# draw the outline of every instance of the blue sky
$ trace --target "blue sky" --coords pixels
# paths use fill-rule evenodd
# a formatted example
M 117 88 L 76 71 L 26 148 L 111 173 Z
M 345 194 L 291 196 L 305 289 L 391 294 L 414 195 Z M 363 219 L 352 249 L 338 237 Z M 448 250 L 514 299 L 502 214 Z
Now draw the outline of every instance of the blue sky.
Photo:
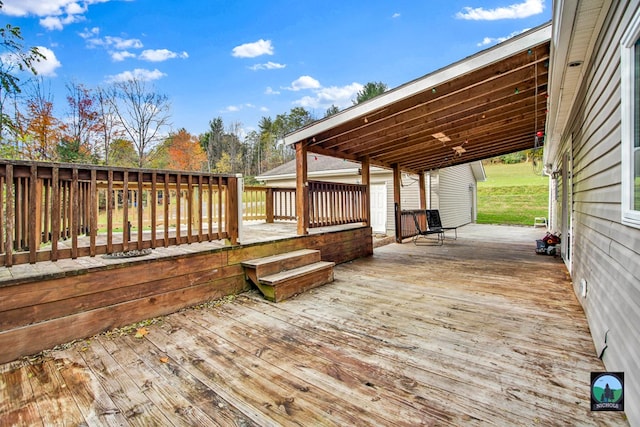
M 4 0 L 0 25 L 12 24 L 21 27 L 26 46 L 38 46 L 48 58 L 37 67 L 51 93 L 60 116 L 64 115 L 66 86 L 71 81 L 94 87 L 132 75 L 147 80 L 159 92 L 167 95 L 171 101 L 173 129 L 185 128 L 194 135 L 207 131 L 209 120 L 221 116 L 226 126 L 239 122 L 246 131 L 256 129 L 260 118 L 288 112 L 292 107 L 303 106 L 319 119 L 332 103 L 342 108 L 350 106 L 358 90 L 367 82 L 380 81 L 393 88 L 464 58 L 530 28 L 551 20 L 551 0 L 352 0 L 299 1 L 147 0 Z

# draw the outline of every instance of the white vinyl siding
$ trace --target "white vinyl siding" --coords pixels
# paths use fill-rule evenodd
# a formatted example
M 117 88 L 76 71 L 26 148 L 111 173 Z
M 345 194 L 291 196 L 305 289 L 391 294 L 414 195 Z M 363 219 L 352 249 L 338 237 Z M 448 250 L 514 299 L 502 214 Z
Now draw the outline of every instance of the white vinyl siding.
M 636 16 L 632 21 L 622 40 L 620 49 L 621 61 L 621 70 L 622 138 L 622 222 L 627 225 L 640 228 L 640 16 Z
M 472 214 L 474 209 L 475 180 L 471 168 L 467 165 L 459 165 L 440 170 L 439 177 L 439 208 L 442 221 L 444 227 L 454 227 L 464 225 L 473 222 Z
M 573 209 L 571 213 L 573 228 L 572 278 L 575 292 L 585 310 L 597 352 L 603 350 L 606 333 L 608 346 L 602 358 L 608 371 L 625 371 L 627 402 L 640 402 L 640 327 L 640 257 L 640 230 L 623 224 L 622 178 L 622 118 L 623 110 L 621 106 L 622 78 L 620 41 L 639 12 L 639 1 L 613 2 L 595 44 L 592 57 L 583 64 L 584 79 L 573 103 L 568 126 L 563 130 L 562 141 L 571 141 L 568 148 L 573 159 L 572 181 Z M 640 405 L 627 405 L 625 409 L 632 425 L 640 422 Z M 559 150 L 553 166 L 557 170 L 561 170 L 563 150 Z M 579 285 L 583 279 L 587 284 L 587 297 L 582 297 Z

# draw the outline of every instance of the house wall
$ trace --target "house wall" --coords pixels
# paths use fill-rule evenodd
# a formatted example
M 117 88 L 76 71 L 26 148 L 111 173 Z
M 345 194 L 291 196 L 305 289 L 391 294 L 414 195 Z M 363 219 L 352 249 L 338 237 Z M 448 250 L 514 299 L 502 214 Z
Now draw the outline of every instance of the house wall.
M 443 226 L 448 227 L 455 227 L 470 223 L 475 220 L 475 188 L 476 182 L 471 169 L 470 165 L 457 165 L 441 170 L 439 178 L 439 208 Z
M 561 145 L 553 165 L 554 171 L 561 171 L 563 155 L 568 152 L 574 161 L 570 181 L 559 176 L 555 183 L 558 187 L 557 196 L 553 200 L 551 229 L 561 229 L 562 214 L 567 208 L 572 225 L 571 274 L 575 293 L 584 308 L 598 354 L 606 347 L 602 358 L 607 370 L 625 372 L 625 412 L 632 425 L 640 425 L 640 380 L 640 271 L 640 229 L 623 225 L 621 219 L 621 81 L 620 40 L 633 16 L 640 13 L 639 1 L 613 2 L 590 59 L 583 64 L 585 76 L 574 103 L 569 122 L 562 136 Z M 563 185 L 568 185 L 572 200 L 565 206 L 561 205 Z M 586 281 L 586 297 L 582 295 L 581 280 Z

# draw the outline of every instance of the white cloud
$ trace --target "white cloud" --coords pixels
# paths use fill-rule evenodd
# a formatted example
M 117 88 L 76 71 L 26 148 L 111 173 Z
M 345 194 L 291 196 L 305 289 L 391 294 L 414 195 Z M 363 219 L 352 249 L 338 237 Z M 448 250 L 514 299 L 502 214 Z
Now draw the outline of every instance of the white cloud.
M 315 90 L 313 96 L 305 96 L 295 101 L 293 103 L 306 108 L 327 108 L 332 105 L 336 105 L 340 108 L 345 108 L 352 105 L 352 101 L 363 87 L 360 83 L 355 82 L 348 85 L 342 86 L 332 86 Z
M 138 39 L 130 38 L 132 39 L 125 39 L 118 37 L 106 36 L 103 42 L 105 46 L 111 46 L 116 49 L 143 48 L 143 43 Z
M 462 12 L 458 12 L 455 16 L 459 19 L 472 20 L 488 20 L 511 19 L 515 19 L 524 18 L 542 13 L 544 9 L 544 0 L 524 0 L 523 2 L 510 5 L 505 7 L 501 7 L 493 9 L 485 9 L 481 7 L 476 8 L 468 7 L 464 7 Z
M 321 87 L 319 81 L 310 76 L 305 75 L 300 77 L 292 82 L 291 86 L 284 89 L 293 91 L 297 91 L 307 89 L 317 89 Z
M 261 64 L 256 64 L 248 68 L 255 71 L 260 70 L 281 69 L 286 67 L 286 65 L 285 64 L 281 64 L 269 61 L 269 62 Z
M 38 75 L 52 77 L 56 76 L 55 70 L 61 66 L 61 64 L 52 50 L 46 47 L 41 46 L 37 46 L 38 51 L 42 54 L 44 58 L 42 58 L 38 61 L 32 63 L 34 69 Z M 14 53 L 5 53 L 0 55 L 0 62 L 12 68 L 15 67 L 17 70 L 18 65 L 21 61 Z
M 262 108 L 261 106 L 259 110 L 262 112 L 269 112 L 269 109 L 268 108 L 263 106 Z
M 496 37 L 498 38 L 485 37 L 481 42 L 477 43 L 477 46 L 480 47 L 485 46 L 496 43 L 501 43 L 509 39 L 525 32 L 529 30 L 528 28 L 523 30 L 514 32 L 505 37 Z
M 139 49 L 143 47 L 141 40 L 134 38 L 126 38 L 110 36 L 106 36 L 103 38 L 99 37 L 100 30 L 96 27 L 89 30 L 87 29 L 78 34 L 86 41 L 88 47 L 103 47 L 107 49 L 121 50 L 132 49 Z
M 274 52 L 272 44 L 270 40 L 265 40 L 261 39 L 257 41 L 252 43 L 248 43 L 237 46 L 232 49 L 232 56 L 242 58 L 251 58 L 263 55 L 273 55 Z
M 135 69 L 132 71 L 127 71 L 114 75 L 108 76 L 106 79 L 107 82 L 121 82 L 135 80 L 133 79 L 144 81 L 151 81 L 159 79 L 167 75 L 157 69 L 153 70 L 143 69 Z
M 135 54 L 127 51 L 117 51 L 115 52 L 111 52 L 111 57 L 113 61 L 119 62 L 123 61 L 128 58 L 135 58 L 136 56 Z
M 183 58 L 188 58 L 188 54 L 186 52 L 178 53 L 171 51 L 167 49 L 149 49 L 141 52 L 139 57 L 140 59 L 152 62 L 160 62 L 178 57 Z
M 90 29 L 86 28 L 85 28 L 83 32 L 77 33 L 84 39 L 88 39 L 95 38 L 99 35 L 100 31 L 99 27 L 94 27 Z
M 270 95 L 276 95 L 280 94 L 280 91 L 273 90 L 271 87 L 267 87 L 265 91 L 265 94 Z
M 398 18 L 402 15 L 401 14 L 397 12 L 393 14 L 392 17 L 392 18 L 396 19 L 394 18 Z
M 241 107 L 233 105 L 229 105 L 231 106 L 227 106 L 223 112 L 235 112 L 240 111 Z
M 84 20 L 83 16 L 72 15 L 68 15 L 64 17 L 57 17 L 51 16 L 44 18 L 39 21 L 40 25 L 49 30 L 62 30 L 64 26 L 72 23 L 79 22 Z
M 80 1 L 76 0 L 4 0 L 2 11 L 5 15 L 22 17 L 34 15 L 41 18 L 39 24 L 49 30 L 61 30 L 66 25 L 84 20 L 83 14 L 87 12 L 89 5 L 110 1 L 108 0 L 84 0 Z
M 55 70 L 61 66 L 61 64 L 52 50 L 42 46 L 38 46 L 38 50 L 45 58 L 37 62 L 33 62 L 34 69 L 37 71 L 38 75 L 51 77 L 56 76 Z

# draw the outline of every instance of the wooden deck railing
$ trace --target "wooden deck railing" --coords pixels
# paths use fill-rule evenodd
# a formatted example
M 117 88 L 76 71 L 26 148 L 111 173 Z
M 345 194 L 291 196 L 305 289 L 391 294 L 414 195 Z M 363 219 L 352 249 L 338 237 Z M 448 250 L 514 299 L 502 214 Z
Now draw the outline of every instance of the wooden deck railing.
M 80 165 L 10 161 L 1 160 L 0 166 L 0 264 L 7 266 L 49 260 L 106 254 L 196 242 L 227 239 L 235 243 L 238 237 L 238 186 L 236 177 L 183 172 L 127 169 Z
M 309 181 L 309 209 L 310 215 L 309 226 L 310 228 L 362 222 L 367 222 L 367 208 L 368 201 L 366 195 L 366 186 L 358 184 L 348 184 L 314 181 Z
M 262 220 L 272 224 L 276 220 L 295 220 L 296 207 L 295 202 L 295 188 L 264 187 L 258 186 L 245 186 L 243 194 L 243 221 Z
M 400 223 L 401 225 L 400 230 L 401 234 L 400 235 L 401 239 L 411 238 L 417 235 L 417 231 L 413 215 L 416 215 L 421 228 L 424 230 L 427 228 L 426 214 L 426 210 L 422 209 L 418 209 L 414 210 L 402 210 L 400 217 Z

